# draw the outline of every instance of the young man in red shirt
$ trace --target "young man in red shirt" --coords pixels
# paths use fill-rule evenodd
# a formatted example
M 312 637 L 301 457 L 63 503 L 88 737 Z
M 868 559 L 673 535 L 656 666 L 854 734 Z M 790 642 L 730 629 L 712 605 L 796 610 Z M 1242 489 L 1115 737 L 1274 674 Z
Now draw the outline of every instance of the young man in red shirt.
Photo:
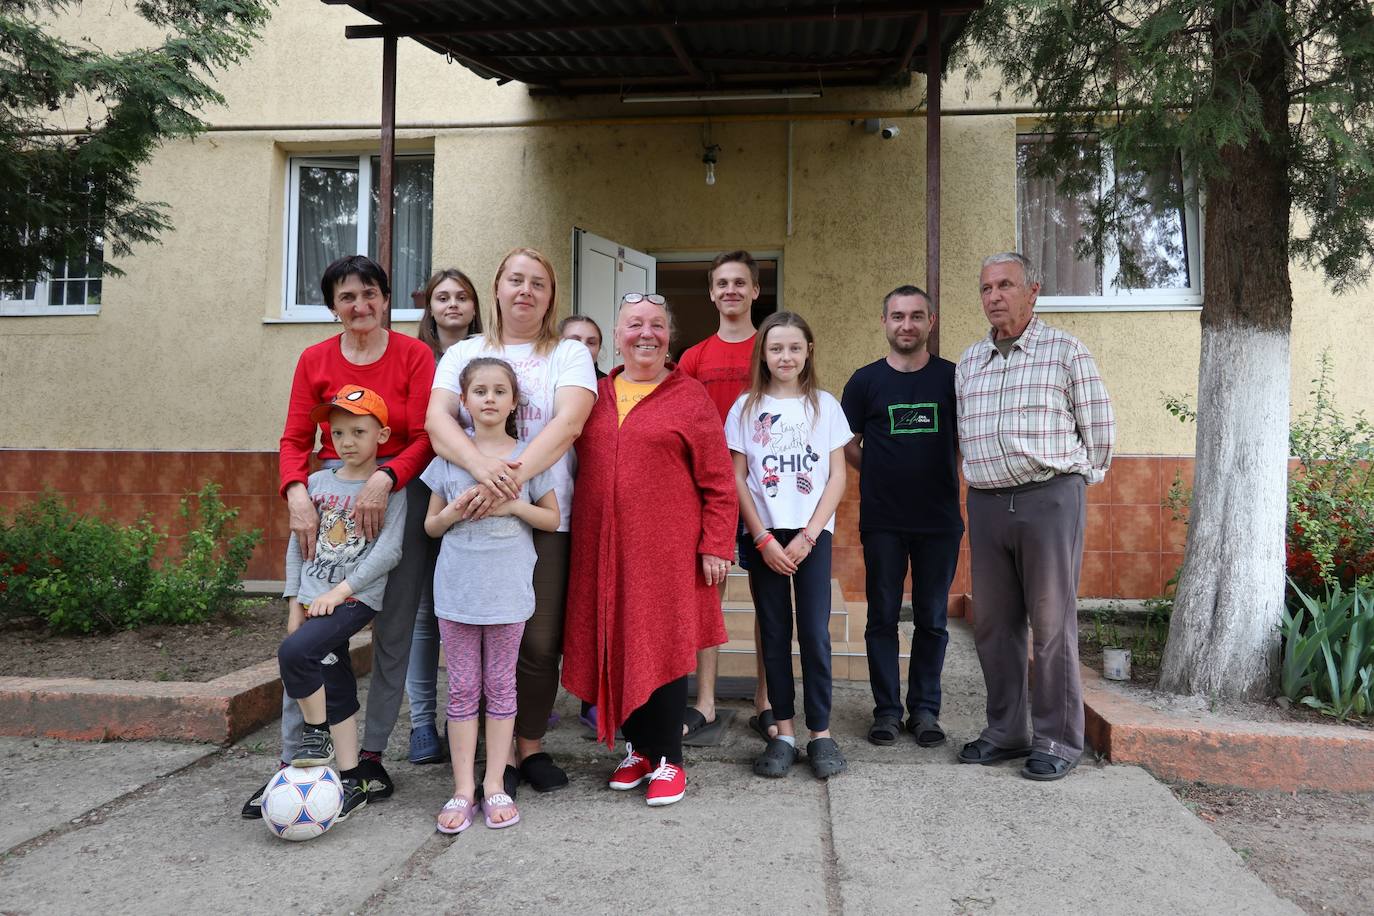
M 755 331 L 751 310 L 760 293 L 758 265 L 747 251 L 738 250 L 717 255 L 708 273 L 708 293 L 719 314 L 719 327 L 716 333 L 684 352 L 678 365 L 681 370 L 702 383 L 718 410 L 723 424 L 732 404 L 748 388 Z M 698 651 L 696 704 L 684 711 L 684 737 L 689 738 L 715 723 L 715 688 L 718 666 L 718 646 Z M 757 623 L 755 633 L 757 676 L 755 707 L 759 713 L 750 723 L 766 739 L 774 737 L 776 732 L 767 696 Z M 722 597 L 726 586 L 722 582 Z

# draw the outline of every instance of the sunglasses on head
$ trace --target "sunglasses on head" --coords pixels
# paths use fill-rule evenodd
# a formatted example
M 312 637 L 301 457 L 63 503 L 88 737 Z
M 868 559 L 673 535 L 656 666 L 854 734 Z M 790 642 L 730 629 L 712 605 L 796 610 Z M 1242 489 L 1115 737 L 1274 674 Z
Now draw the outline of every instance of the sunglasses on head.
M 622 298 L 623 304 L 635 304 L 643 301 L 647 301 L 653 304 L 661 306 L 666 305 L 666 299 L 662 295 L 641 293 L 627 293 Z

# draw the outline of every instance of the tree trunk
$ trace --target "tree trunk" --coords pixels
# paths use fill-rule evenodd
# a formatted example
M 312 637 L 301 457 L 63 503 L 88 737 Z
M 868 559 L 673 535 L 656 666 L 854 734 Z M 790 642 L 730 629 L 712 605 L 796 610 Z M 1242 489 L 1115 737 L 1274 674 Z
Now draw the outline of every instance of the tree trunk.
M 1185 558 L 1163 661 L 1160 687 L 1171 692 L 1218 697 L 1260 697 L 1272 693 L 1283 595 L 1290 374 L 1289 347 L 1292 296 L 1289 273 L 1288 94 L 1286 54 L 1281 33 L 1245 26 L 1283 13 L 1266 0 L 1238 0 L 1214 24 L 1213 67 L 1215 92 L 1241 99 L 1247 89 L 1260 97 L 1262 128 L 1252 130 L 1244 146 L 1232 142 L 1221 151 L 1227 174 L 1208 183 L 1204 252 L 1204 287 L 1195 476 Z

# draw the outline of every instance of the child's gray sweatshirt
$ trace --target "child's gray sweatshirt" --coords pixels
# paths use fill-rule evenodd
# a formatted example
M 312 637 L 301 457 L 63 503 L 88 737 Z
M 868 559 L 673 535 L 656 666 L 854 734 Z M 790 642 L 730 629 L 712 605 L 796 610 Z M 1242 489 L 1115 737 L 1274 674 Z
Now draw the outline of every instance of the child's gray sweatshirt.
M 308 493 L 319 514 L 319 525 L 314 560 L 302 562 L 296 535 L 292 534 L 287 547 L 285 597 L 296 597 L 305 605 L 346 579 L 352 588 L 353 598 L 380 612 L 388 574 L 400 559 L 406 513 L 406 495 L 403 489 L 390 494 L 381 531 L 370 543 L 351 516 L 358 493 L 367 481 L 339 479 L 334 470 L 320 470 L 310 475 L 307 484 Z

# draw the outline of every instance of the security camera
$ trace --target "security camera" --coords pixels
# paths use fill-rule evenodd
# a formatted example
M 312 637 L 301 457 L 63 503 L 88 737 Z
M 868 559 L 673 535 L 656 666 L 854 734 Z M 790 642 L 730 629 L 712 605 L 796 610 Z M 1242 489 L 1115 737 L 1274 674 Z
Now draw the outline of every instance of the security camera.
M 890 140 L 896 138 L 900 133 L 900 128 L 894 125 L 886 125 L 881 128 L 880 135 L 883 140 Z

